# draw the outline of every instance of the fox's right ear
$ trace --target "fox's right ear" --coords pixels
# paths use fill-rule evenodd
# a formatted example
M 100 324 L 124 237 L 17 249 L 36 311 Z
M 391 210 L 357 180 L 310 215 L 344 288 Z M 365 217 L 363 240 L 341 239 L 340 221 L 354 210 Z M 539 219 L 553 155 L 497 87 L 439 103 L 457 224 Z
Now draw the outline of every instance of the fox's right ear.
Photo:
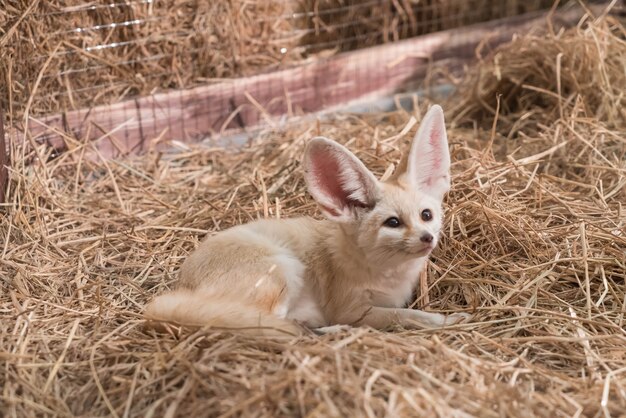
M 307 144 L 303 162 L 306 183 L 309 192 L 319 205 L 325 215 L 332 220 L 343 222 L 349 221 L 355 218 L 357 208 L 370 208 L 374 206 L 378 195 L 379 188 L 377 179 L 354 154 L 340 144 L 323 137 L 316 137 Z

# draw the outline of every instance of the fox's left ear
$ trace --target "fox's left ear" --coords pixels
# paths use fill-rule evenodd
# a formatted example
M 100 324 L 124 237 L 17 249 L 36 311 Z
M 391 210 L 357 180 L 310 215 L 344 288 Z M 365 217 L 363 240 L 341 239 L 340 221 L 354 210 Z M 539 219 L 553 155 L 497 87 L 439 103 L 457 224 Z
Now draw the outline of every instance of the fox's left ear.
M 443 111 L 439 105 L 433 105 L 425 116 L 412 143 L 406 163 L 406 170 L 401 176 L 406 183 L 440 200 L 450 188 L 450 158 Z

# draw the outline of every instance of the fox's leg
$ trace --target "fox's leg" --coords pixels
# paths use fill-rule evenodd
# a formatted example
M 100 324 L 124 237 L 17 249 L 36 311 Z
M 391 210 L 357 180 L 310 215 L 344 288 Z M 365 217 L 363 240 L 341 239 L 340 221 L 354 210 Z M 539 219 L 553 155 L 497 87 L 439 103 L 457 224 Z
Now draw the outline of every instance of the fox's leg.
M 448 325 L 452 325 L 463 321 L 471 316 L 464 313 L 456 313 L 447 315 L 411 309 L 372 307 L 367 310 L 363 316 L 357 323 L 359 325 L 367 325 L 377 329 L 383 329 L 395 324 L 400 325 L 406 328 L 439 328 Z

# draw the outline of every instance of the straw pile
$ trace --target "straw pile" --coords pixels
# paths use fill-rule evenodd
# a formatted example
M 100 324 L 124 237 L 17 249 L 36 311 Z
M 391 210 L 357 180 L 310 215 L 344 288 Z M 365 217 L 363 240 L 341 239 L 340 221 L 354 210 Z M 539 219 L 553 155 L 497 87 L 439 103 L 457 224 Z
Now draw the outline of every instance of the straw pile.
M 625 56 L 623 39 L 626 35 L 623 24 L 611 17 L 611 24 L 600 30 L 588 30 L 582 37 L 580 31 L 569 31 L 563 34 L 548 36 L 528 36 L 515 39 L 509 44 L 500 47 L 486 60 L 480 63 L 461 87 L 460 95 L 461 99 L 452 111 L 458 119 L 492 121 L 501 98 L 500 125 L 510 138 L 521 132 L 529 132 L 540 124 L 546 125 L 577 110 L 590 117 L 596 117 L 615 130 L 626 127 L 626 96 L 623 91 L 626 84 Z
M 563 53 L 560 75 L 561 99 L 553 85 L 559 74 L 546 65 L 545 82 L 522 88 L 516 96 L 503 95 L 497 122 L 487 116 L 472 129 L 452 127 L 449 132 L 453 162 L 453 189 L 448 198 L 444 237 L 429 266 L 429 309 L 474 312 L 474 322 L 439 331 L 381 332 L 362 328 L 322 337 L 308 336 L 292 341 L 257 340 L 203 330 L 182 330 L 176 335 L 144 332 L 139 314 L 148 299 L 172 285 L 182 260 L 205 234 L 264 216 L 290 216 L 315 213 L 315 206 L 306 195 L 298 162 L 306 139 L 321 133 L 348 145 L 380 176 L 397 159 L 413 134 L 399 135 L 411 115 L 401 111 L 363 116 L 347 115 L 267 131 L 238 154 L 219 148 L 177 146 L 167 153 L 95 164 L 83 158 L 84 146 L 48 162 L 41 148 L 38 164 L 21 165 L 32 154 L 16 147 L 9 202 L 1 219 L 0 357 L 6 362 L 0 374 L 0 409 L 4 416 L 58 415 L 111 416 L 429 416 L 618 416 L 626 410 L 626 207 L 626 132 L 612 115 L 619 111 L 625 85 L 619 85 L 626 49 L 623 27 L 608 19 L 558 36 L 547 36 L 525 61 L 515 60 L 523 40 L 504 48 L 475 71 L 486 78 L 497 64 L 502 74 L 520 74 L 513 64 L 533 69 Z M 591 107 L 596 93 L 581 82 L 597 71 L 603 72 L 604 111 Z M 593 66 L 566 66 L 576 60 L 568 46 L 574 40 L 587 47 L 578 50 Z M 525 122 L 507 140 L 517 111 Z M 562 113 L 545 115 L 555 104 L 561 103 Z M 456 125 L 464 125 L 471 120 L 457 113 Z M 515 105 L 522 94 L 527 110 Z M 426 295 L 419 295 L 414 304 L 424 305 Z
M 249 75 L 303 60 L 311 54 L 323 51 L 325 55 L 415 35 L 510 15 L 551 5 L 553 0 L 513 1 L 502 2 L 491 0 L 400 1 L 384 0 L 235 0 L 223 1 L 177 0 L 139 0 L 116 2 L 101 0 L 90 2 L 43 1 L 5 0 L 0 10 L 0 105 L 19 119 L 31 97 L 30 115 L 39 115 L 117 102 L 126 98 L 174 88 L 187 88 L 223 78 Z

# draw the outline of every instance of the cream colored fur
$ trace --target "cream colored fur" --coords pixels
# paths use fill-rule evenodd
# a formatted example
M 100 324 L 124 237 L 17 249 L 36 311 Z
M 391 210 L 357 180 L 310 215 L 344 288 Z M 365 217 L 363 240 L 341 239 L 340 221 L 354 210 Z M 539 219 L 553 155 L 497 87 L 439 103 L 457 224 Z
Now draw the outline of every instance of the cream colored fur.
M 436 244 L 442 222 L 442 200 L 449 187 L 449 154 L 442 109 L 434 105 L 425 117 L 408 154 L 394 177 L 386 182 L 378 181 L 352 153 L 342 146 L 325 138 L 314 138 L 307 146 L 303 163 L 308 189 L 328 219 L 319 221 L 309 218 L 258 221 L 234 227 L 207 238 L 183 264 L 177 288 L 154 299 L 145 311 L 146 319 L 188 325 L 233 329 L 259 335 L 299 334 L 302 329 L 299 324 L 312 328 L 344 324 L 353 326 L 364 325 L 380 329 L 396 324 L 406 327 L 439 327 L 464 320 L 468 315 L 460 313 L 447 315 L 404 308 L 413 296 L 417 282 L 428 256 Z M 389 227 L 385 221 L 396 216 L 403 224 L 399 227 Z M 431 211 L 432 220 L 424 221 L 424 209 Z M 430 243 L 422 241 L 427 234 L 433 238 Z

